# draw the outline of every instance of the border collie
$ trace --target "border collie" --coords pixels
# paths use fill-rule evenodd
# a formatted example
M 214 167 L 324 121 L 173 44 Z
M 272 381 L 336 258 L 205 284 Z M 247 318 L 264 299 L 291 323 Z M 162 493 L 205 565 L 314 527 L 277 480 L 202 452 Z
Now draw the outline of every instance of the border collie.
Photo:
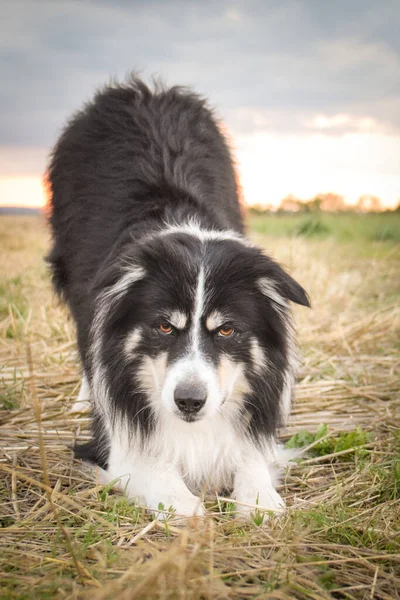
M 134 75 L 126 84 L 107 86 L 69 122 L 54 149 L 48 171 L 53 248 L 48 258 L 56 291 L 68 305 L 76 325 L 83 377 L 79 399 L 89 399 L 93 416 L 92 441 L 76 448 L 77 456 L 98 465 L 105 481 L 116 481 L 129 497 L 156 512 L 173 507 L 177 514 L 187 516 L 204 514 L 201 496 L 207 491 L 220 493 L 229 490 L 237 502 L 237 511 L 248 514 L 258 507 L 274 510 L 284 505 L 274 486 L 274 469 L 277 463 L 276 432 L 285 422 L 290 409 L 297 360 L 288 301 L 310 306 L 306 292 L 275 262 L 245 238 L 234 166 L 227 143 L 204 99 L 180 87 L 150 89 Z

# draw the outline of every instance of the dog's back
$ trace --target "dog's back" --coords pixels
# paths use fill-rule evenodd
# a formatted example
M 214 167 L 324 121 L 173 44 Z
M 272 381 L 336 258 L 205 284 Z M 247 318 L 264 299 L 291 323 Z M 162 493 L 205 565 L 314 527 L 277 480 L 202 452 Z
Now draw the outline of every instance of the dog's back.
M 84 297 L 85 291 L 112 247 L 121 234 L 129 228 L 133 236 L 141 233 L 157 221 L 161 224 L 168 219 L 169 212 L 175 216 L 180 212 L 201 215 L 203 223 L 215 229 L 232 229 L 242 232 L 242 223 L 234 169 L 227 143 L 215 123 L 212 113 L 201 98 L 183 88 L 176 87 L 166 90 L 159 86 L 154 92 L 133 76 L 127 84 L 107 87 L 97 94 L 93 102 L 76 114 L 66 128 L 54 151 L 48 173 L 49 190 L 51 194 L 50 221 L 53 232 L 54 246 L 49 258 L 57 291 L 67 300 L 76 318 Z

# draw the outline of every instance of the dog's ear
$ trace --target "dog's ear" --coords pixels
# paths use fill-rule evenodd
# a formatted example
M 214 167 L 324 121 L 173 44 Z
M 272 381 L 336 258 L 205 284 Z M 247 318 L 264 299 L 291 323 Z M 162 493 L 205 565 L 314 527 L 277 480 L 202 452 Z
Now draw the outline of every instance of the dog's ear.
M 303 306 L 311 307 L 309 298 L 305 290 L 279 265 L 274 261 L 268 258 L 268 267 L 264 275 L 258 279 L 258 286 L 262 293 L 267 296 L 278 305 L 285 306 L 288 300 Z

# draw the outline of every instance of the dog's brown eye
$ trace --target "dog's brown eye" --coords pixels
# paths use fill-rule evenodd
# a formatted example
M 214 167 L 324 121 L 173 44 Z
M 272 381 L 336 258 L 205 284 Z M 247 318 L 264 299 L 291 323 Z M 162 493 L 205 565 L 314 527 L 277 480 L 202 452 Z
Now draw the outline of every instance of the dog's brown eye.
M 227 326 L 223 326 L 219 329 L 218 334 L 223 337 L 227 337 L 231 336 L 234 332 L 234 330 L 232 327 L 225 325 Z
M 162 333 L 167 334 L 173 333 L 172 332 L 172 327 L 169 323 L 165 322 L 166 323 L 162 323 L 159 325 L 159 329 Z

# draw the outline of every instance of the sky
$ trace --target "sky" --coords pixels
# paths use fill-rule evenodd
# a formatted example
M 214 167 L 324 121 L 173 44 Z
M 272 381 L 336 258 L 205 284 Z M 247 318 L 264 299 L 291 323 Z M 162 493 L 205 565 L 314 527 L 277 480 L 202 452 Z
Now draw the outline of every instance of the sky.
M 277 205 L 289 193 L 306 200 L 328 191 L 340 194 L 351 204 L 364 194 L 378 195 L 387 207 L 395 207 L 400 200 L 400 0 L 242 0 L 1 0 L 0 7 L 0 204 L 34 206 L 43 203 L 41 180 L 53 144 L 69 116 L 91 98 L 94 90 L 114 77 L 122 79 L 134 68 L 149 83 L 152 75 L 161 76 L 167 84 L 187 84 L 206 97 L 228 129 L 246 202 Z

